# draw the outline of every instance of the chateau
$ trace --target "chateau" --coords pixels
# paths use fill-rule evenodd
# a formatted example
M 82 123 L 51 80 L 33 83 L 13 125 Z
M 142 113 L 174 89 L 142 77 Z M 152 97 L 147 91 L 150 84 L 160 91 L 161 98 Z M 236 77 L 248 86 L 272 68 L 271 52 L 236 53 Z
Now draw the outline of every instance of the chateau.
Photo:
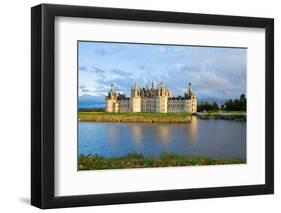
M 153 81 L 150 89 L 148 86 L 141 88 L 135 84 L 131 89 L 131 97 L 127 97 L 124 94 L 116 93 L 112 84 L 110 90 L 105 98 L 106 100 L 106 104 L 105 111 L 118 113 L 119 112 L 158 112 L 163 113 L 172 112 L 186 112 L 195 113 L 197 110 L 197 99 L 191 88 L 191 83 L 189 83 L 189 86 L 186 92 L 183 96 L 173 97 L 171 91 L 161 83 L 156 88 Z

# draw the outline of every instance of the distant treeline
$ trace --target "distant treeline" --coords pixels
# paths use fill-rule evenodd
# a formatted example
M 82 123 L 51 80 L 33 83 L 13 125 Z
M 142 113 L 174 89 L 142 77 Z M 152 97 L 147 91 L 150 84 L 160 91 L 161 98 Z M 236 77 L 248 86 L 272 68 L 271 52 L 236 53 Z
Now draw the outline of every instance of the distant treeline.
M 222 109 L 220 110 L 233 111 L 246 111 L 246 102 L 247 102 L 245 94 L 241 94 L 240 99 L 230 99 L 226 101 L 225 102 L 225 103 L 220 106 L 215 102 L 211 103 L 210 103 L 207 101 L 197 105 L 197 111 L 201 112 L 202 111 L 206 111 L 217 110 Z
M 105 108 L 81 108 L 80 107 L 79 112 L 105 112 Z

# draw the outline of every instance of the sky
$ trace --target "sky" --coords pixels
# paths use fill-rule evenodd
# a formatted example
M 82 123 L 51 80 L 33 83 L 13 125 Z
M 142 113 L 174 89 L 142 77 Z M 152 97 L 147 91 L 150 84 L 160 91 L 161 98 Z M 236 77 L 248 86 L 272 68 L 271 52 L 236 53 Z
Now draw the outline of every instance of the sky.
M 172 92 L 173 96 L 183 95 L 187 90 L 189 81 L 191 82 L 193 90 L 199 101 L 213 101 L 222 102 L 227 99 L 234 98 L 238 98 L 242 93 L 246 93 L 246 68 L 247 48 L 234 48 L 212 47 L 176 45 L 120 43 L 104 42 L 94 42 L 78 41 L 78 61 L 79 83 L 79 101 L 87 100 L 103 105 L 105 96 L 113 83 L 116 91 L 130 96 L 130 89 L 136 83 L 138 86 L 145 87 L 147 83 L 150 87 L 153 79 L 156 84 L 163 82 Z

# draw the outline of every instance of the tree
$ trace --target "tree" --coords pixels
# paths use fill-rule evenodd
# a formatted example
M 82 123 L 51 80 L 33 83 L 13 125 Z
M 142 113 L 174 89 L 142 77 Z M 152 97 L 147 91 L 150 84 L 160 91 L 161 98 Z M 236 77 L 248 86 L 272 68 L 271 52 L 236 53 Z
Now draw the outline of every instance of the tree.
M 236 99 L 232 100 L 232 99 L 227 100 L 224 105 L 224 110 L 233 111 L 245 111 L 246 109 L 246 98 L 245 94 L 241 94 L 240 99 Z
M 224 105 L 225 105 L 225 110 L 232 110 L 233 106 L 233 102 L 232 99 L 228 99 L 230 100 L 226 101 Z
M 197 110 L 200 111 L 208 111 L 212 109 L 212 105 L 208 103 L 210 102 L 207 101 L 203 102 L 204 103 L 198 105 Z
M 241 107 L 240 100 L 236 99 L 235 99 L 233 103 L 233 109 L 231 110 L 237 111 L 241 110 L 241 108 L 240 105 Z
M 198 104 L 197 106 L 197 110 L 200 111 L 206 111 L 215 110 L 219 110 L 219 107 L 217 103 L 215 102 L 212 103 L 214 104 L 211 104 L 207 101 L 203 102 L 202 104 Z
M 246 102 L 247 102 L 245 94 L 241 94 L 239 99 L 232 99 L 226 100 L 224 104 L 221 105 L 221 109 L 223 110 L 232 111 L 246 111 Z M 215 110 L 219 110 L 219 107 L 217 103 L 215 102 L 212 103 L 212 104 L 207 101 L 206 101 L 202 103 L 197 105 L 197 111 L 206 111 Z
M 219 110 L 219 106 L 218 105 L 215 101 L 212 106 L 212 110 Z
M 246 109 L 246 101 L 247 103 L 245 94 L 241 94 L 240 99 L 240 106 L 243 111 L 247 110 Z

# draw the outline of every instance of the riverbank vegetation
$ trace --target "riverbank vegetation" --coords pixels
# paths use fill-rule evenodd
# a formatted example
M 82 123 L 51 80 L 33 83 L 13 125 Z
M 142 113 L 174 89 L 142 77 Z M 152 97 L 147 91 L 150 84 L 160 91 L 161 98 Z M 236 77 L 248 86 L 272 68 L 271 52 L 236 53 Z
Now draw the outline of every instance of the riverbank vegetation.
M 207 101 L 197 105 L 197 110 L 198 112 L 209 111 L 216 111 L 220 110 L 227 111 L 246 111 L 246 104 L 247 102 L 245 94 L 241 94 L 239 99 L 230 99 L 226 101 L 220 107 L 217 102 L 210 103 Z
M 139 113 L 141 112 L 135 113 L 130 113 L 132 112 L 124 113 L 119 113 L 99 112 L 80 112 L 78 113 L 79 119 L 79 121 L 84 121 L 105 122 L 134 122 L 155 123 L 187 123 L 191 122 L 191 118 L 192 114 L 190 113 Z
M 105 108 L 81 108 L 80 107 L 79 112 L 105 112 Z
M 237 164 L 242 164 L 246 163 L 246 159 L 240 159 L 236 158 L 230 159 L 217 159 L 209 157 L 199 156 L 192 156 L 180 155 L 172 153 L 163 153 L 158 157 L 145 157 L 141 154 L 135 153 L 129 153 L 128 155 L 120 157 L 105 158 L 101 156 L 95 155 L 87 155 L 89 156 L 80 155 L 78 159 L 78 170 L 93 170 L 110 169 L 133 168 L 140 168 L 163 167 L 169 167 L 186 166 L 209 165 Z
M 208 111 L 202 112 L 197 113 L 197 116 L 202 119 L 214 119 L 227 120 L 242 121 L 246 121 L 247 117 L 246 112 L 244 111 L 226 111 L 221 110 L 217 111 Z
M 214 116 L 219 115 L 233 115 L 235 116 L 246 115 L 246 112 L 244 111 L 229 111 L 221 110 L 215 111 L 211 110 L 213 111 L 207 111 L 202 114 L 213 116 L 212 115 Z

